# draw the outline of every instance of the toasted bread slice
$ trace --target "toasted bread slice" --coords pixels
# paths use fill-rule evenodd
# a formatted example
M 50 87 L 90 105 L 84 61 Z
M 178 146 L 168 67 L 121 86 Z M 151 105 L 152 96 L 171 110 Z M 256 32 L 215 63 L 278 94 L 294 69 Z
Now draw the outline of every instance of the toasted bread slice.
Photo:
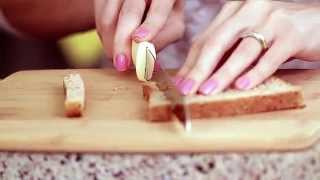
M 195 119 L 204 118 L 230 116 L 263 112 L 304 107 L 303 97 L 301 88 L 292 85 L 276 77 L 272 77 L 259 86 L 250 90 L 242 91 L 234 89 L 229 89 L 224 92 L 213 95 L 206 96 L 200 95 L 192 95 L 186 97 L 186 103 L 189 109 L 191 118 Z M 170 101 L 166 99 L 163 92 L 158 89 L 155 82 L 151 82 L 143 84 L 143 97 L 149 102 L 148 107 L 148 119 L 152 121 L 163 121 L 170 120 L 172 116 L 170 105 Z

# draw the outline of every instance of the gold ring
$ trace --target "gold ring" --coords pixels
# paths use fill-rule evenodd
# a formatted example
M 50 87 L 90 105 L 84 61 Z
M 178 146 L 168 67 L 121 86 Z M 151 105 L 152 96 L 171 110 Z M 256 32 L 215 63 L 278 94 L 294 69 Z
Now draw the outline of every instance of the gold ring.
M 268 49 L 268 45 L 266 40 L 264 36 L 261 34 L 257 32 L 248 32 L 250 33 L 246 33 L 240 37 L 243 39 L 246 38 L 253 38 L 259 42 L 263 49 L 264 50 Z

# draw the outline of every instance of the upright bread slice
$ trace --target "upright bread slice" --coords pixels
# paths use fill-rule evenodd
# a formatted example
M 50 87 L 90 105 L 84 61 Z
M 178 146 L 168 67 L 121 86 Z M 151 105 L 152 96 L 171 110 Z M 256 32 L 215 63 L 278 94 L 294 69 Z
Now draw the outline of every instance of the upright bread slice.
M 300 88 L 292 85 L 276 77 L 272 77 L 257 87 L 253 89 L 245 91 L 242 91 L 234 89 L 230 89 L 218 94 L 208 96 L 198 95 L 186 96 L 186 102 L 190 112 L 191 117 L 196 119 L 199 118 L 230 116 L 253 113 L 273 111 L 278 110 L 304 107 L 303 96 Z M 148 118 L 152 121 L 162 121 L 171 120 L 172 114 L 170 107 L 170 101 L 168 101 L 164 95 L 158 88 L 154 82 L 143 84 L 143 94 L 146 100 L 149 102 L 148 107 Z
M 65 76 L 63 80 L 63 84 L 65 95 L 65 104 L 64 102 L 65 108 L 65 115 L 68 117 L 77 117 L 82 116 L 85 103 L 85 90 L 84 83 L 80 75 L 81 74 L 70 74 L 66 76 Z

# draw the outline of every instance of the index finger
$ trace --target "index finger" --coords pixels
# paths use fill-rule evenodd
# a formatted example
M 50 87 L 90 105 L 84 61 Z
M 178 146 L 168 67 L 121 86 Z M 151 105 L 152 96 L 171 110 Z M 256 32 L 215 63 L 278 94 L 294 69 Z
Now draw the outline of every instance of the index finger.
M 173 7 L 178 5 L 179 4 L 175 4 L 176 0 L 157 0 L 152 2 L 146 18 L 142 25 L 139 26 L 132 35 L 134 40 L 139 42 L 144 41 L 149 41 L 153 39 L 165 25 L 171 12 L 174 11 Z M 182 12 L 182 7 L 181 10 Z
M 130 66 L 131 62 L 131 35 L 134 30 L 139 26 L 142 20 L 146 5 L 144 0 L 139 0 L 131 1 L 133 0 L 129 0 L 125 1 L 120 12 L 117 25 L 114 41 L 114 65 L 118 71 L 123 71 L 127 70 Z

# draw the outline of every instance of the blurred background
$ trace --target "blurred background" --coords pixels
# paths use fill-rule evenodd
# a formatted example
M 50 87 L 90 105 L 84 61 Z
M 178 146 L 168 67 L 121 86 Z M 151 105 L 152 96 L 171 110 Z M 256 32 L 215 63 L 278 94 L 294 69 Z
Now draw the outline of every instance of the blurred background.
M 36 69 L 53 69 L 76 68 L 92 68 L 101 67 L 103 63 L 102 57 L 103 51 L 101 44 L 95 31 L 91 31 L 83 33 L 74 34 L 64 38 L 57 42 L 53 41 L 48 41 L 28 39 L 22 39 L 0 30 L 0 78 L 3 78 L 19 70 Z

